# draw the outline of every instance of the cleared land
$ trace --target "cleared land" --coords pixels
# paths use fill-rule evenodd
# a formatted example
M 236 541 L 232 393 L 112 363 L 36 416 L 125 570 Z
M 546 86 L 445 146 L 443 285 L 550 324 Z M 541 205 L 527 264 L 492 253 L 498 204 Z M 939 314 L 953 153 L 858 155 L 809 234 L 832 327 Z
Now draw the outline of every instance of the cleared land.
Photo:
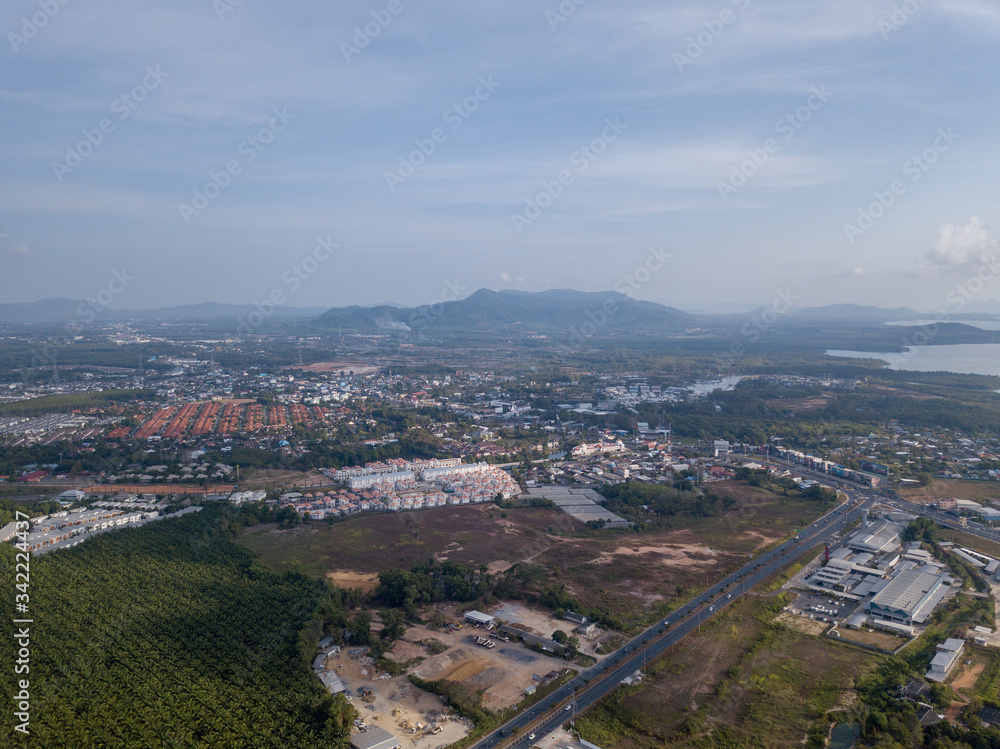
M 336 659 L 330 662 L 337 664 L 334 669 L 352 696 L 352 703 L 368 725 L 376 725 L 395 735 L 404 749 L 436 749 L 464 738 L 473 728 L 469 721 L 458 716 L 448 709 L 441 698 L 416 687 L 404 676 L 377 679 L 374 667 L 364 659 L 352 657 L 348 648 Z M 356 691 L 361 686 L 372 690 L 373 698 L 361 699 Z M 442 725 L 442 731 L 437 734 L 430 734 L 428 727 Z M 416 729 L 417 724 L 423 725 L 424 729 Z
M 809 728 L 819 715 L 839 706 L 854 677 L 868 669 L 876 657 L 847 646 L 794 631 L 775 620 L 785 601 L 780 597 L 743 599 L 684 640 L 648 669 L 648 676 L 641 686 L 617 690 L 579 722 L 583 737 L 607 749 L 651 749 L 655 747 L 733 746 L 760 747 L 800 747 Z
M 571 635 L 576 625 L 568 621 L 558 619 L 549 612 L 540 608 L 528 606 L 518 602 L 507 602 L 489 609 L 488 613 L 509 624 L 513 624 L 515 628 L 542 637 L 550 639 L 556 630 L 561 630 Z M 606 656 L 596 654 L 596 647 L 608 633 L 598 627 L 591 636 L 577 635 L 580 643 L 579 651 L 600 661 Z
M 371 576 L 390 566 L 406 568 L 430 558 L 487 566 L 494 575 L 519 562 L 536 566 L 545 582 L 559 583 L 584 606 L 594 606 L 629 616 L 670 604 L 706 586 L 729 570 L 744 564 L 748 557 L 810 522 L 824 511 L 816 502 L 782 496 L 733 481 L 713 483 L 713 491 L 733 497 L 735 505 L 726 515 L 709 517 L 677 516 L 676 527 L 646 532 L 591 530 L 556 509 L 523 507 L 502 511 L 493 504 L 449 507 L 407 513 L 360 515 L 341 523 L 306 523 L 292 529 L 263 528 L 246 530 L 240 540 L 261 555 L 264 563 L 279 571 L 296 570 L 318 577 L 334 572 L 350 587 L 354 576 Z
M 987 500 L 1000 501 L 1000 482 L 992 481 L 974 481 L 950 479 L 935 479 L 932 486 L 903 489 L 901 496 L 908 501 L 919 502 L 927 502 L 942 498 L 957 498 L 975 501 Z

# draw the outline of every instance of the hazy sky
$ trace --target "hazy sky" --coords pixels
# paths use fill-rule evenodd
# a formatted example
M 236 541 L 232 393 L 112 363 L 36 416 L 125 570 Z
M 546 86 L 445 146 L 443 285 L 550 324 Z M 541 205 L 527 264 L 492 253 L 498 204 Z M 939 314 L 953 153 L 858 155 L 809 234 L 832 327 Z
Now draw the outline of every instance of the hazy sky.
M 0 135 L 0 303 L 115 292 L 115 307 L 147 307 L 206 301 L 249 303 L 281 290 L 288 305 L 421 304 L 489 288 L 604 290 L 625 283 L 635 296 L 691 309 L 769 303 L 778 290 L 790 290 L 806 304 L 851 302 L 933 309 L 978 272 L 1000 233 L 997 168 L 1000 163 L 1000 5 L 994 0 L 732 0 L 673 2 L 375 0 L 368 2 L 8 0 L 0 10 Z M 975 290 L 978 300 L 1000 299 L 1000 281 L 991 279 Z

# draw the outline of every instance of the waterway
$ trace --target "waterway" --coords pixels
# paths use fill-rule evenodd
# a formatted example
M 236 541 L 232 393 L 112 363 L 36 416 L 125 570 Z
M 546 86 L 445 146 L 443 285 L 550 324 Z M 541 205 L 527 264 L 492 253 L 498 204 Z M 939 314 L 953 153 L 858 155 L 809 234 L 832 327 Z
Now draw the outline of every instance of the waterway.
M 943 371 L 956 373 L 1000 376 L 1000 344 L 961 344 L 914 346 L 909 347 L 902 353 L 843 350 L 827 350 L 825 354 L 836 357 L 881 359 L 889 364 L 889 369 L 928 372 Z

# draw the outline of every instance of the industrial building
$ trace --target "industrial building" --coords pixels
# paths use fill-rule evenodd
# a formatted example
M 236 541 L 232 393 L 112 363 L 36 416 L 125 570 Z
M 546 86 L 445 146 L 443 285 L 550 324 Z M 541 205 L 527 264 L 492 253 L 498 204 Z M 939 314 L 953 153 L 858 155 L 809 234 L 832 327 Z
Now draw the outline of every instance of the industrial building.
M 846 544 L 848 548 L 860 552 L 865 552 L 873 554 L 879 554 L 900 549 L 900 537 L 905 529 L 903 525 L 884 520 L 869 525 L 867 519 L 867 511 L 864 511 L 865 519 L 863 523 L 863 527 L 853 534 Z
M 874 617 L 907 625 L 924 622 L 936 606 L 948 591 L 951 579 L 942 574 L 939 567 L 926 565 L 918 568 L 901 569 L 880 592 L 876 594 L 869 604 L 869 610 Z

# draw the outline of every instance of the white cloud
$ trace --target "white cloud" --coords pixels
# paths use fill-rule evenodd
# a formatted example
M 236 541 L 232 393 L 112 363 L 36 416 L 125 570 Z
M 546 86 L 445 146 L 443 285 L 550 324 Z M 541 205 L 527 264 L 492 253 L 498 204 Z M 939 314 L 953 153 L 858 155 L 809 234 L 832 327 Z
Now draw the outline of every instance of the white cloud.
M 945 224 L 941 229 L 937 240 L 933 248 L 918 259 L 918 270 L 926 277 L 942 271 L 960 270 L 981 263 L 995 251 L 997 243 L 982 225 L 979 218 L 974 216 L 964 225 Z

